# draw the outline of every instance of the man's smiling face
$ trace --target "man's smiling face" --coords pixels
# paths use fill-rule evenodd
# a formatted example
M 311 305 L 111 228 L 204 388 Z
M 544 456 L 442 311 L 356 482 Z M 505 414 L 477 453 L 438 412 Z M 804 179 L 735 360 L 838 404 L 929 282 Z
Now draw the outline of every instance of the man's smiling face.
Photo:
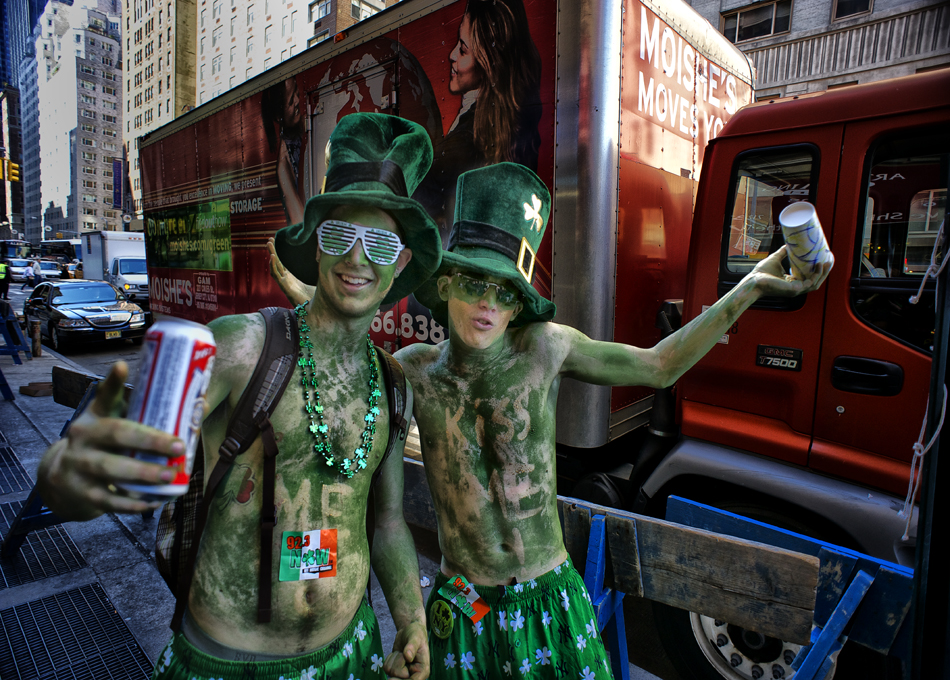
M 357 239 L 351 248 L 343 255 L 330 255 L 317 248 L 317 261 L 319 268 L 319 281 L 317 294 L 325 299 L 327 304 L 338 311 L 344 316 L 357 317 L 374 314 L 398 275 L 410 261 L 413 252 L 405 247 L 392 265 L 379 265 L 367 258 L 361 238 Z M 402 240 L 402 236 L 394 218 L 379 208 L 345 205 L 336 207 L 327 215 L 326 219 L 340 220 L 361 226 L 393 232 Z
M 510 322 L 524 308 L 515 288 L 506 279 L 475 272 L 454 272 L 440 277 L 438 285 L 441 298 L 447 301 L 451 338 L 460 341 L 472 349 L 488 349 L 502 337 Z M 507 297 L 501 290 L 516 294 L 516 300 L 506 302 L 498 297 Z

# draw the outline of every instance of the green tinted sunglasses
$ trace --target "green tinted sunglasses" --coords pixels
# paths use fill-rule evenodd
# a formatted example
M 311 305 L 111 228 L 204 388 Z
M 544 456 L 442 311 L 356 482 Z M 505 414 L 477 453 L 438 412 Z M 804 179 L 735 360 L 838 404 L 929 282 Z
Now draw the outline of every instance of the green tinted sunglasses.
M 453 276 L 458 279 L 458 286 L 467 302 L 476 302 L 483 298 L 490 288 L 495 287 L 495 298 L 498 305 L 507 308 L 513 308 L 518 304 L 520 297 L 519 293 L 498 284 L 472 278 L 461 273 L 457 273 Z

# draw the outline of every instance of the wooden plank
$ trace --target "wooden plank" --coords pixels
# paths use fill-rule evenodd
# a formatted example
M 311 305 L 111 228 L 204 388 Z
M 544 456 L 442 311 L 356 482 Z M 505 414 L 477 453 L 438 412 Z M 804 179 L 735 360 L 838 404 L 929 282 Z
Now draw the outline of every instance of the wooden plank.
M 60 366 L 54 365 L 52 369 L 53 396 L 56 403 L 73 408 L 78 406 L 89 385 L 103 378 L 90 374 L 78 372 L 74 370 Z
M 854 623 L 848 634 L 851 640 L 885 655 L 891 653 L 903 624 L 907 618 L 911 607 L 913 591 L 913 578 L 883 566 L 878 570 L 870 589 L 853 617 Z
M 62 366 L 54 365 L 52 369 L 52 379 L 53 389 L 52 393 L 55 402 L 73 408 L 78 407 L 87 389 L 93 383 L 101 380 L 105 377 L 77 371 Z M 125 383 L 125 395 L 126 403 L 130 399 L 133 385 Z
M 639 553 L 639 543 L 637 537 L 637 527 L 640 520 L 630 521 L 608 516 L 607 521 L 608 554 L 607 573 L 605 577 L 605 583 L 609 582 L 611 586 L 625 593 L 639 597 L 643 597 L 644 593 Z
M 661 521 L 643 518 L 638 523 L 639 554 L 644 597 L 726 621 L 771 636 L 799 644 L 807 644 L 810 640 L 819 562 L 817 558 L 786 550 Z
M 50 382 L 32 382 L 27 385 L 20 385 L 18 393 L 33 397 L 50 396 L 53 394 L 53 384 Z
M 586 564 L 586 559 L 590 532 L 591 508 L 577 503 L 566 502 L 562 504 L 559 503 L 563 525 L 563 531 L 565 546 L 575 567 L 583 577 Z
M 857 571 L 857 561 L 852 555 L 845 555 L 829 549 L 821 548 L 819 552 L 820 566 L 814 617 L 815 624 L 824 627 Z

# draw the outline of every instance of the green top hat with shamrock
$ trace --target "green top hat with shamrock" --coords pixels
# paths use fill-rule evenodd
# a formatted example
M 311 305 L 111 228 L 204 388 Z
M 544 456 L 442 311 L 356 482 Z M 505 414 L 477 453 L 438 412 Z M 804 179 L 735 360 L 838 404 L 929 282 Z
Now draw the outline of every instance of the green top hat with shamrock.
M 446 327 L 448 322 L 447 302 L 440 298 L 437 285 L 438 277 L 450 271 L 486 274 L 506 279 L 520 291 L 523 310 L 511 321 L 510 326 L 519 326 L 530 322 L 551 320 L 556 314 L 556 304 L 540 296 L 532 284 L 535 268 L 535 255 L 543 237 L 551 205 L 550 193 L 534 172 L 519 164 L 503 162 L 464 173 L 458 178 L 454 224 L 438 274 L 420 286 L 414 296 L 430 309 L 435 320 Z
M 329 156 L 324 192 L 308 199 L 303 223 L 289 226 L 278 231 L 275 240 L 276 253 L 287 269 L 307 285 L 318 285 L 318 268 L 315 261 L 317 249 L 316 229 L 333 208 L 342 205 L 378 207 L 391 215 L 400 228 L 405 245 L 412 250 L 412 259 L 393 284 L 382 304 L 393 303 L 411 293 L 438 269 L 442 255 L 441 242 L 437 226 L 421 205 L 410 197 L 431 166 L 433 155 L 431 142 L 424 128 L 413 122 L 390 115 L 370 113 L 353 113 L 340 120 L 330 137 Z

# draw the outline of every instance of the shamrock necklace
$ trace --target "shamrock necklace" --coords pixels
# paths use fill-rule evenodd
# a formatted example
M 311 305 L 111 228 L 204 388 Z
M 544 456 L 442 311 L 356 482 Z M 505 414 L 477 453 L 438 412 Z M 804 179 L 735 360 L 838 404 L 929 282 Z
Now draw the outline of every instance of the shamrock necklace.
M 341 474 L 348 478 L 352 478 L 356 472 L 367 467 L 367 455 L 372 449 L 376 426 L 376 420 L 379 415 L 378 401 L 381 394 L 379 389 L 378 372 L 373 344 L 368 333 L 366 337 L 368 358 L 370 367 L 369 391 L 368 402 L 369 410 L 364 419 L 366 424 L 361 436 L 361 442 L 354 452 L 354 457 L 338 460 L 333 453 L 328 434 L 328 426 L 324 421 L 324 408 L 320 401 L 313 356 L 313 345 L 309 337 L 310 329 L 305 319 L 307 303 L 295 306 L 295 313 L 297 317 L 301 335 L 299 365 L 302 369 L 302 384 L 305 404 L 304 408 L 310 420 L 309 429 L 315 439 L 314 452 L 324 457 L 326 464 L 330 467 L 338 467 Z M 313 393 L 313 402 L 310 397 L 311 389 Z

